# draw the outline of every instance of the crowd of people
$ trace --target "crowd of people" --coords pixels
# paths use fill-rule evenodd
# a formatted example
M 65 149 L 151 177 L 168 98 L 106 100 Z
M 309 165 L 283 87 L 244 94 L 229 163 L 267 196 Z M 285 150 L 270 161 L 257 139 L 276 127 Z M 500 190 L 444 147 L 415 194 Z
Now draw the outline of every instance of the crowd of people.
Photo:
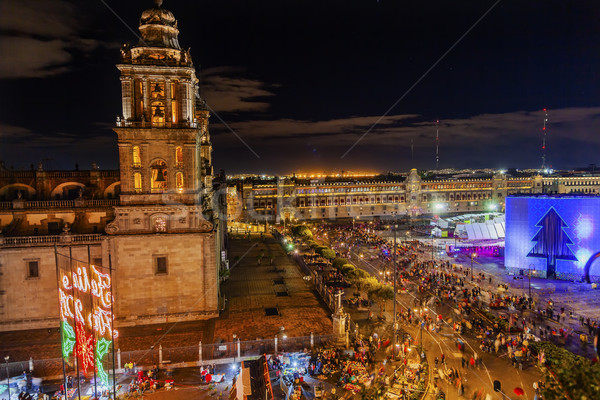
M 563 308 L 557 311 L 551 301 L 540 304 L 525 294 L 512 293 L 510 288 L 503 280 L 499 281 L 492 275 L 476 271 L 471 275 L 472 269 L 457 265 L 448 260 L 438 260 L 433 257 L 429 258 L 430 246 L 427 241 L 404 241 L 395 245 L 378 234 L 371 224 L 356 224 L 352 227 L 348 226 L 323 224 L 316 229 L 317 236 L 336 250 L 338 256 L 350 258 L 351 254 L 370 254 L 367 262 L 378 261 L 380 266 L 391 267 L 391 262 L 394 258 L 393 249 L 397 251 L 395 255 L 399 286 L 410 287 L 414 297 L 414 308 L 407 307 L 398 311 L 397 316 L 404 324 L 422 325 L 425 330 L 434 331 L 447 326 L 459 334 L 467 333 L 479 339 L 479 351 L 503 355 L 516 368 L 523 368 L 523 364 L 535 362 L 529 344 L 538 340 L 550 340 L 558 344 L 564 344 L 578 330 L 587 332 L 591 336 L 598 330 L 598 321 L 573 314 Z M 458 371 L 450 371 L 448 375 L 459 392 L 464 392 L 464 385 Z M 472 363 L 476 367 L 481 358 L 474 352 L 462 362 L 467 369 Z M 426 307 L 436 307 L 440 314 L 422 312 Z M 589 343 L 589 337 L 584 334 L 579 334 L 582 343 Z M 450 320 L 450 324 L 443 322 L 442 309 Z

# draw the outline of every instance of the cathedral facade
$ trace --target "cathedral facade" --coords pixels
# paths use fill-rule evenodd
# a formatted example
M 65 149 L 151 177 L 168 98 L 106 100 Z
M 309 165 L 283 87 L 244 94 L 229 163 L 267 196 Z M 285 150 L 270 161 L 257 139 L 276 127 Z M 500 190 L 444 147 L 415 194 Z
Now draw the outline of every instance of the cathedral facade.
M 0 171 L 0 280 L 0 331 L 57 327 L 59 320 L 55 252 L 72 255 L 74 259 L 111 268 L 113 285 L 115 326 L 122 326 L 211 318 L 218 316 L 219 271 L 224 260 L 225 220 L 219 217 L 225 204 L 215 200 L 211 155 L 212 147 L 208 128 L 209 110 L 198 92 L 198 81 L 190 53 L 179 46 L 177 20 L 157 2 L 157 6 L 143 12 L 139 22 L 140 40 L 136 45 L 123 45 L 119 64 L 122 98 L 122 114 L 116 119 L 120 171 L 100 171 L 94 167 L 89 171 L 44 171 L 42 164 L 32 171 Z

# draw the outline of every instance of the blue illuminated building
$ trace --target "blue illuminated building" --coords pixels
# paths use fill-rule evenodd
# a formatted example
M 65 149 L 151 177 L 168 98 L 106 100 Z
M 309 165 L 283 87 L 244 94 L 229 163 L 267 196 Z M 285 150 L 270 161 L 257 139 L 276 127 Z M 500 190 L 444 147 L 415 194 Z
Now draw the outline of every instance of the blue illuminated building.
M 600 281 L 600 261 L 594 262 L 600 255 L 600 197 L 581 195 L 519 195 L 506 197 L 506 219 L 505 264 L 509 271 L 526 274 L 531 269 L 532 275 L 549 278 Z

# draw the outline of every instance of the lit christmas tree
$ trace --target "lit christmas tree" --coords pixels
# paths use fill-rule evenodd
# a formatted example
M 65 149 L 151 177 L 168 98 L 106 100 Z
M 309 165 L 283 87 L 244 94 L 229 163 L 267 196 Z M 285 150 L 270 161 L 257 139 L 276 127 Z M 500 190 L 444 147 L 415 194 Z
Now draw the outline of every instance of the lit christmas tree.
M 573 243 L 563 229 L 569 228 L 553 207 L 551 208 L 535 227 L 541 228 L 531 240 L 537 242 L 527 255 L 527 257 L 547 258 L 547 277 L 551 278 L 555 277 L 556 265 L 556 260 L 566 260 L 577 261 L 577 259 L 568 246 Z

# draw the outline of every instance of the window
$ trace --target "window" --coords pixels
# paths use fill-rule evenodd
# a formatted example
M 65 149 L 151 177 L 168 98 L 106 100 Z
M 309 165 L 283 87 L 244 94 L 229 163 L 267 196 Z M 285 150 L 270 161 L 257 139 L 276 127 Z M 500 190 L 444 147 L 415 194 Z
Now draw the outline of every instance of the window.
M 184 182 L 183 173 L 179 172 L 177 172 L 176 175 L 176 188 L 178 192 L 183 192 L 184 186 Z
M 56 235 L 61 233 L 60 224 L 59 222 L 49 222 L 48 225 L 48 234 L 51 235 Z
M 177 109 L 177 102 L 176 100 L 172 100 L 171 102 L 172 114 L 172 121 L 173 123 L 177 123 L 178 110 Z
M 152 123 L 157 125 L 161 125 L 164 124 L 165 120 L 165 107 L 163 102 L 156 101 L 151 104 L 151 113 Z
M 102 258 L 93 258 L 93 265 L 98 266 L 102 266 Z
M 154 98 L 164 98 L 165 94 L 164 93 L 165 88 L 163 82 L 151 82 L 150 88 L 151 90 L 151 97 Z
M 183 156 L 182 147 L 177 147 L 175 153 L 175 155 L 176 167 L 181 168 L 183 165 Z
M 35 260 L 37 261 L 27 261 L 27 278 L 39 278 L 39 261 Z
M 167 173 L 166 164 L 162 161 L 159 160 L 153 164 L 151 171 L 152 175 L 151 178 L 151 187 L 153 193 L 162 193 L 167 187 Z
M 164 275 L 168 274 L 167 256 L 155 256 L 155 275 Z
M 140 193 L 142 190 L 142 185 L 141 174 L 139 173 L 134 173 L 134 189 L 136 193 Z
M 133 149 L 133 166 L 136 167 L 140 167 L 141 165 L 140 149 L 139 146 L 134 146 Z

